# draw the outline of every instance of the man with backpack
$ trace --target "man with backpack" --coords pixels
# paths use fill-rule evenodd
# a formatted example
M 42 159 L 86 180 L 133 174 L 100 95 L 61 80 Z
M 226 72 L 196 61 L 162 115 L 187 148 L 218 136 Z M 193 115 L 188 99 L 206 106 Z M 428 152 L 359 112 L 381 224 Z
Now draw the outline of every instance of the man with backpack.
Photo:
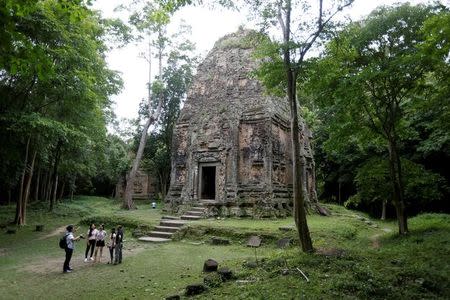
M 124 236 L 122 225 L 119 225 L 117 229 L 116 238 L 115 255 L 115 259 L 114 264 L 120 264 L 122 261 L 122 252 Z
M 74 241 L 79 241 L 79 240 L 84 237 L 81 235 L 77 237 L 74 237 L 74 231 L 76 231 L 73 226 L 74 225 L 68 225 L 66 228 L 66 232 L 63 238 L 60 242 L 60 247 L 64 245 L 63 244 L 64 240 L 66 244 L 64 249 L 66 254 L 64 263 L 63 268 L 63 272 L 65 273 L 69 273 L 73 270 L 70 266 L 70 260 L 71 260 L 74 249 Z

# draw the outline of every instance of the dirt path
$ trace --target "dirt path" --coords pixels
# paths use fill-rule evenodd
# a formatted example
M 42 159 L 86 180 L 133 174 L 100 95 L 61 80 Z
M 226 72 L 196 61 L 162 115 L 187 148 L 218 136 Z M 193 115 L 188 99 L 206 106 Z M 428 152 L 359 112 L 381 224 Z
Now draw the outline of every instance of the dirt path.
M 388 228 L 384 228 L 381 230 L 385 232 L 383 233 L 378 233 L 370 237 L 371 245 L 372 248 L 375 249 L 379 249 L 381 246 L 380 237 L 387 233 L 391 232 L 392 230 Z
M 59 227 L 54 230 L 46 235 L 40 237 L 39 240 L 41 240 L 49 238 L 56 236 L 63 235 L 66 230 L 66 225 Z
M 38 274 L 54 274 L 62 272 L 62 267 L 64 260 L 64 252 L 62 249 L 60 257 L 41 257 L 38 262 L 26 265 L 23 268 L 25 271 Z M 76 248 L 73 256 L 71 262 L 71 266 L 74 270 L 78 271 L 89 268 L 94 267 L 99 264 L 106 264 L 109 260 L 109 252 L 107 246 L 103 250 L 103 257 L 101 263 L 95 263 L 91 262 L 85 263 L 84 260 L 84 248 L 85 244 L 83 243 Z M 123 255 L 125 260 L 130 257 L 136 255 L 146 249 L 142 246 L 137 246 L 133 243 L 132 248 L 125 247 L 123 251 Z

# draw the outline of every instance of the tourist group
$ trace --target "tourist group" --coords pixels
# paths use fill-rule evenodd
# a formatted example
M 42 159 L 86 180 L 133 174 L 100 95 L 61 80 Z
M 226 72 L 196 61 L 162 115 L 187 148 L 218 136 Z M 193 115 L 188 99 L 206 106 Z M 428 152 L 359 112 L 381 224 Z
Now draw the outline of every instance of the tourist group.
M 103 253 L 103 249 L 105 245 L 109 248 L 110 258 L 107 264 L 120 264 L 122 260 L 123 237 L 124 237 L 122 225 L 118 225 L 117 228 L 112 228 L 109 235 L 108 242 L 104 243 L 108 235 L 103 224 L 96 228 L 95 224 L 91 224 L 88 231 L 87 230 L 85 256 L 84 263 L 93 262 L 101 262 Z M 63 267 L 63 273 L 69 273 L 74 270 L 70 267 L 70 263 L 75 246 L 74 242 L 85 238 L 83 235 L 75 236 L 76 228 L 72 225 L 68 225 L 66 228 L 66 234 L 61 238 L 60 247 L 65 249 L 65 259 Z

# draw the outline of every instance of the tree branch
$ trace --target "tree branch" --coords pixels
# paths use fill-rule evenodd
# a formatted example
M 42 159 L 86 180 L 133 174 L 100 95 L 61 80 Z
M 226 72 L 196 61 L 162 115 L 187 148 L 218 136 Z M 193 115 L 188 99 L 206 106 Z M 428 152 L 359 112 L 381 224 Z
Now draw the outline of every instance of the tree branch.
M 297 62 L 297 64 L 298 64 L 302 63 L 306 54 L 323 31 L 323 30 L 334 17 L 335 15 L 341 11 L 346 7 L 350 6 L 354 1 L 355 0 L 350 0 L 343 5 L 338 7 L 335 12 L 330 15 L 324 22 L 323 19 L 323 0 L 320 0 L 319 13 L 318 22 L 318 26 L 317 30 L 310 35 L 306 40 L 305 46 L 300 50 L 300 56 Z

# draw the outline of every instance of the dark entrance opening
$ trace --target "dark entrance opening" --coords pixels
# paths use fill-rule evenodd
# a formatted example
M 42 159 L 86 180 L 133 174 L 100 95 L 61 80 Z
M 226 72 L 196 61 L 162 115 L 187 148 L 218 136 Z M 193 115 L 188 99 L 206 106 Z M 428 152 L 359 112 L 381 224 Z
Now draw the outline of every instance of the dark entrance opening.
M 216 189 L 216 167 L 214 166 L 203 166 L 201 171 L 201 199 L 215 199 Z

